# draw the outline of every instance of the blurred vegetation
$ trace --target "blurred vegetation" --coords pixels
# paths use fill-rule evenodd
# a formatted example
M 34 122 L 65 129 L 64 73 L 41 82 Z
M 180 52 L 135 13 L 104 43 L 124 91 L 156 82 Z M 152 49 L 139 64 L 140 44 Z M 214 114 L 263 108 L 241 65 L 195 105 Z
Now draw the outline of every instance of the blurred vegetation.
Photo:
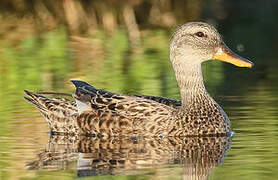
M 224 108 L 232 121 L 233 128 L 237 131 L 233 145 L 234 149 L 229 152 L 223 167 L 217 168 L 212 175 L 213 179 L 225 179 L 233 177 L 239 179 L 259 179 L 268 178 L 277 179 L 275 169 L 278 165 L 276 154 L 278 116 L 277 111 L 277 91 L 278 87 L 277 74 L 277 56 L 278 26 L 276 22 L 278 14 L 278 1 L 272 0 L 265 2 L 257 0 L 216 1 L 212 0 L 203 1 L 187 0 L 126 0 L 122 1 L 110 0 L 64 0 L 60 1 L 50 0 L 0 0 L 0 138 L 0 179 L 22 179 L 20 177 L 48 179 L 59 177 L 74 179 L 75 171 L 69 170 L 65 172 L 26 172 L 24 168 L 24 158 L 31 158 L 39 145 L 44 146 L 48 135 L 41 136 L 48 129 L 39 114 L 33 107 L 22 100 L 23 90 L 42 91 L 74 92 L 69 79 L 81 79 L 89 82 L 97 87 L 120 93 L 156 95 L 179 99 L 179 92 L 168 56 L 168 41 L 175 27 L 188 21 L 199 20 L 204 20 L 217 26 L 229 46 L 240 55 L 250 58 L 255 64 L 255 70 L 239 69 L 226 64 L 215 62 L 204 63 L 203 68 L 207 89 Z M 148 179 L 153 177 L 141 176 L 119 176 L 110 179 Z M 273 160 L 265 160 L 266 157 Z

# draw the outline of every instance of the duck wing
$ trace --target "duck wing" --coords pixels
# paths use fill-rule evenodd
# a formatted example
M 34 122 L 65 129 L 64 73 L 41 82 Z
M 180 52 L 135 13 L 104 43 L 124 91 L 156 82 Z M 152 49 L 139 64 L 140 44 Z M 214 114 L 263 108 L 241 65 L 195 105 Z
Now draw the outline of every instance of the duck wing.
M 159 103 L 165 104 L 165 105 L 173 107 L 179 107 L 181 106 L 181 102 L 182 101 L 178 100 L 167 98 L 155 96 L 143 95 L 124 95 L 126 96 L 137 97 L 145 99 L 147 99 L 158 102 Z M 80 88 L 81 87 L 88 91 L 88 92 L 104 96 L 105 97 L 110 96 L 114 96 L 118 95 L 115 93 L 112 93 L 108 91 L 100 89 L 97 89 L 91 85 L 83 81 L 73 80 L 72 82 L 75 86 Z M 121 94 L 117 94 L 119 95 Z
M 174 107 L 177 108 L 175 107 L 179 107 L 181 106 L 181 102 L 182 101 L 178 100 L 167 98 L 155 96 L 141 95 L 132 95 L 134 96 L 146 99 L 149 99 L 157 102 L 160 103 L 164 104 L 168 106 Z
M 73 96 L 76 100 L 79 115 L 77 118 L 77 124 L 80 134 L 91 134 L 104 136 L 134 135 L 144 133 L 144 135 L 150 134 L 153 135 L 162 135 L 167 132 L 167 129 L 172 129 L 171 120 L 173 117 L 173 113 L 177 109 L 161 103 L 145 98 L 127 95 L 117 94 L 102 90 L 99 90 L 82 81 L 72 81 L 76 87 L 76 91 Z

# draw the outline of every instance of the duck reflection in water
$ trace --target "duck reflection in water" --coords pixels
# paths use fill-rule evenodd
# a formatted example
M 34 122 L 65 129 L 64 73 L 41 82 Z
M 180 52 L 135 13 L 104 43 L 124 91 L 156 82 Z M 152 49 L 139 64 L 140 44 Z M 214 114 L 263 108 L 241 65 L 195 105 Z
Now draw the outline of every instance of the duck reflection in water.
M 95 137 L 77 136 L 63 136 L 51 135 L 49 141 L 45 148 L 37 155 L 36 160 L 28 163 L 27 166 L 30 169 L 67 169 L 69 165 L 77 161 L 77 177 L 104 175 L 123 175 L 147 173 L 159 167 L 163 167 L 175 164 L 180 165 L 183 169 L 182 179 L 189 179 L 193 180 L 208 179 L 209 175 L 214 168 L 223 162 L 226 152 L 230 147 L 232 136 L 212 137 L 191 137 L 175 138 L 171 137 L 165 138 L 161 138 L 157 137 L 153 138 L 139 137 L 135 138 L 109 138 L 107 139 Z M 159 174 L 154 174 L 150 176 L 161 175 Z M 144 169 L 144 171 L 140 170 L 138 169 Z

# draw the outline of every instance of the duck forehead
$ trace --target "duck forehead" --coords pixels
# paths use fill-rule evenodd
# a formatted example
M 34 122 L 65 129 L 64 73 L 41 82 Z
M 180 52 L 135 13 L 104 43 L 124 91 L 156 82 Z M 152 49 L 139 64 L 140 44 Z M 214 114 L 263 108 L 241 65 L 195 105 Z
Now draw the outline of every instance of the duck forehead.
M 179 37 L 187 35 L 191 35 L 196 33 L 200 31 L 204 32 L 205 33 L 211 38 L 218 41 L 221 41 L 221 36 L 214 27 L 206 23 L 198 22 L 189 22 L 177 28 L 177 29 L 173 34 L 171 40 L 175 38 L 175 37 Z

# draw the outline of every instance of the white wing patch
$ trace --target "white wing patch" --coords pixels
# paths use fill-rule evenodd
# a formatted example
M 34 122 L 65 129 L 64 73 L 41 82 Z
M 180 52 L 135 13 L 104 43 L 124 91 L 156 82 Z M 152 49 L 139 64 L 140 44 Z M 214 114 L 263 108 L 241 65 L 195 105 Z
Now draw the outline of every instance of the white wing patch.
M 91 110 L 91 107 L 85 103 L 80 101 L 76 99 L 76 102 L 79 116 L 82 112 L 89 110 Z

